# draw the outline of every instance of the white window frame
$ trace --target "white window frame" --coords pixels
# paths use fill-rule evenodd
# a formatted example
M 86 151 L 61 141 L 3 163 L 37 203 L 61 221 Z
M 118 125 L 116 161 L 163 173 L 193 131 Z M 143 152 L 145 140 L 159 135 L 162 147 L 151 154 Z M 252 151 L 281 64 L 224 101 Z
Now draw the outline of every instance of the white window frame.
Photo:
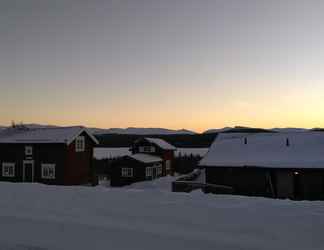
M 85 136 L 78 136 L 75 141 L 75 148 L 76 152 L 84 152 L 85 150 Z
M 55 179 L 56 177 L 56 164 L 54 164 L 42 163 L 41 166 L 41 175 L 42 179 Z M 51 172 L 49 171 L 50 169 L 53 174 L 52 175 L 48 174 Z M 47 169 L 47 174 L 46 172 Z
M 157 173 L 160 177 L 162 174 L 162 166 L 163 165 L 159 164 L 157 166 Z
M 165 164 L 166 170 L 167 171 L 171 170 L 171 161 L 170 160 L 166 160 Z
M 151 167 L 146 167 L 146 177 L 148 178 L 153 177 L 153 168 Z
M 153 146 L 140 146 L 139 148 L 139 152 L 142 153 L 155 153 L 156 151 L 155 147 Z
M 33 147 L 31 146 L 25 146 L 25 155 L 28 156 L 32 156 L 33 154 Z
M 133 169 L 134 168 L 129 168 L 123 167 L 125 168 L 121 168 L 121 176 L 126 178 L 130 178 L 134 176 Z
M 2 165 L 2 176 L 5 177 L 15 177 L 15 163 L 3 162 Z M 9 168 L 10 169 L 11 167 L 11 171 L 5 168 Z

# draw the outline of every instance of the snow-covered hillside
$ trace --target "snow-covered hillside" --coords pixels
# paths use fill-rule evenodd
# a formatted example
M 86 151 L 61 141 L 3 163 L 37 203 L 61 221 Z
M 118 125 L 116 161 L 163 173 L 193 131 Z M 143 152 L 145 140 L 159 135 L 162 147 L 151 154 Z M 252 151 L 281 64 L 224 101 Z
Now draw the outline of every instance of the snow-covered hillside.
M 181 130 L 175 130 L 160 128 L 124 128 L 126 129 L 120 128 L 102 129 L 94 128 L 90 128 L 90 131 L 95 134 L 124 134 L 143 135 L 167 135 L 186 134 L 196 134 L 195 132 L 183 129 Z
M 147 250 L 184 249 L 188 250 L 241 249 L 267 249 L 302 250 L 323 249 L 324 240 L 322 231 L 324 227 L 324 202 L 298 202 L 257 198 L 205 195 L 198 192 L 190 194 L 178 194 L 168 192 L 149 190 L 115 189 L 83 187 L 64 187 L 46 186 L 38 184 L 18 184 L 0 183 L 0 250 L 17 250 L 74 249 L 79 250 L 100 249 L 125 250 L 130 249 Z
M 186 129 L 176 130 L 161 128 L 137 128 L 131 127 L 129 128 L 110 128 L 106 129 L 100 128 L 88 128 L 92 133 L 97 134 L 124 134 L 143 135 L 166 135 L 187 134 L 195 134 L 197 133 Z M 24 124 L 26 127 L 34 129 L 60 127 L 58 126 L 52 125 L 32 124 Z M 0 126 L 0 129 L 5 128 L 7 128 L 4 126 Z
M 234 128 L 230 127 L 223 127 L 225 128 L 213 129 L 209 129 L 203 132 L 203 134 L 211 134 L 225 132 Z
M 99 159 L 122 157 L 122 156 L 131 155 L 131 153 L 128 147 L 116 148 L 105 148 L 97 147 L 99 148 L 94 148 L 94 158 Z M 188 155 L 187 156 L 191 155 L 198 156 L 202 156 L 202 157 L 208 152 L 208 148 L 177 148 L 176 152 L 175 153 L 176 157 L 181 155 L 182 156 Z
M 236 127 L 226 127 L 218 129 L 210 129 L 203 132 L 204 134 L 217 133 L 227 132 L 227 131 L 243 129 L 253 129 L 253 128 L 238 126 L 234 126 Z M 285 128 L 276 128 L 268 129 L 268 131 L 279 132 L 303 132 L 311 130 L 312 129 L 298 128 L 292 128 L 289 127 Z
M 287 132 L 291 133 L 296 132 L 304 132 L 309 131 L 309 129 L 299 128 L 275 128 L 271 129 L 272 131 L 277 132 L 287 133 Z

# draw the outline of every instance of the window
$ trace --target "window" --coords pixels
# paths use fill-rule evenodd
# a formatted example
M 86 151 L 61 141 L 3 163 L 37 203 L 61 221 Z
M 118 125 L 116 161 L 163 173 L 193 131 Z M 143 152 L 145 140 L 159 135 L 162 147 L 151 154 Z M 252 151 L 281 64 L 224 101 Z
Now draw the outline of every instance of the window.
M 167 171 L 171 170 L 171 162 L 172 161 L 168 160 L 166 162 L 166 169 Z
M 26 146 L 25 149 L 25 155 L 30 156 L 33 154 L 33 147 L 31 146 Z
M 139 152 L 144 153 L 154 153 L 155 151 L 155 147 L 153 146 L 143 146 L 139 147 Z
M 122 168 L 122 177 L 133 177 L 133 169 L 131 168 Z
M 160 177 L 162 174 L 162 166 L 163 165 L 159 164 L 157 166 L 157 173 Z
M 75 147 L 76 145 L 76 152 L 84 152 L 85 150 L 85 138 L 84 136 L 80 136 L 76 138 Z
M 14 177 L 15 175 L 15 164 L 13 163 L 3 163 L 2 166 L 2 176 L 5 177 Z
M 152 177 L 153 175 L 153 168 L 151 167 L 147 167 L 146 170 L 146 177 Z
M 55 179 L 55 164 L 41 164 L 41 168 L 42 178 L 45 179 Z

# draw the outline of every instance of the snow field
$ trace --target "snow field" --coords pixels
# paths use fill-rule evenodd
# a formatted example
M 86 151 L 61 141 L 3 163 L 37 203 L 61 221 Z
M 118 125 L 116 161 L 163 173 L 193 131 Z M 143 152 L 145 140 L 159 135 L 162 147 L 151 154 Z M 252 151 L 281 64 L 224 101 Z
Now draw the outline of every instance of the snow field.
M 20 184 L 0 183 L 0 249 L 10 250 L 77 249 L 111 249 L 115 250 L 124 249 L 158 249 L 295 249 L 323 249 L 324 241 L 323 235 L 324 221 L 324 202 L 296 202 L 285 200 L 278 200 L 232 196 L 224 196 L 206 195 L 198 191 L 191 194 L 179 194 L 159 190 L 141 189 L 112 189 L 101 187 L 67 187 L 47 186 L 39 184 Z

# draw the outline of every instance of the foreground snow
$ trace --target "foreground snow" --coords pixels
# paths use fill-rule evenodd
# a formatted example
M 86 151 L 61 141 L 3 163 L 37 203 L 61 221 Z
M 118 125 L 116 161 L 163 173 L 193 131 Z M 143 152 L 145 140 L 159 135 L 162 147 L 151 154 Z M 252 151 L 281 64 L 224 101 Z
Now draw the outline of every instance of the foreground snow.
M 188 194 L 177 194 L 168 192 L 149 190 L 115 189 L 83 187 L 64 187 L 46 186 L 38 184 L 16 184 L 0 183 L 0 249 L 4 250 L 77 249 L 138 249 L 142 250 L 165 249 L 273 249 L 323 249 L 324 207 L 324 202 L 299 202 L 285 201 L 257 198 L 205 195 L 199 192 Z

